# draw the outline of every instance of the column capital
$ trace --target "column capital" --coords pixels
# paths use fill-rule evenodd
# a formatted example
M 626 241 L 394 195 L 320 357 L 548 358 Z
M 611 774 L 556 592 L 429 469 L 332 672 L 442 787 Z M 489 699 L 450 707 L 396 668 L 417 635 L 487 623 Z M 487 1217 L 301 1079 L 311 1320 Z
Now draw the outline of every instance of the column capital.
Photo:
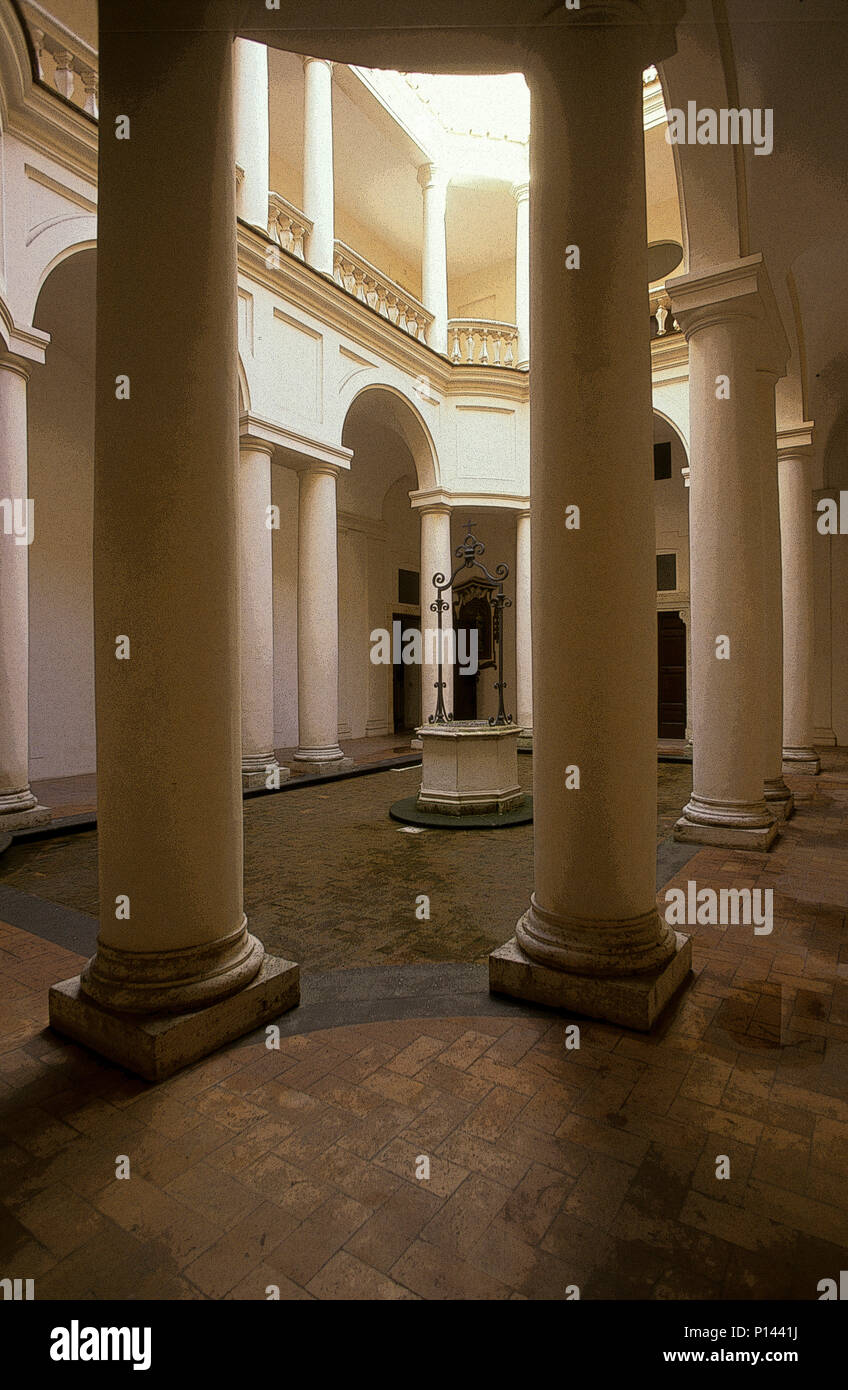
M 531 515 L 531 508 L 529 504 L 525 506 L 516 508 L 515 511 L 516 519 L 530 519 Z
M 705 272 L 692 272 L 666 280 L 666 288 L 671 300 L 671 312 L 680 324 L 687 342 L 704 328 L 747 319 L 754 323 L 756 330 L 756 369 L 784 376 L 790 352 L 790 347 L 762 254 L 753 255 L 719 265 Z
M 675 25 L 683 18 L 686 9 L 685 0 L 582 0 L 578 9 L 566 8 L 566 0 L 560 0 L 547 13 L 548 23 L 537 31 L 544 45 L 544 54 L 550 55 L 557 33 L 563 33 L 570 27 L 589 28 L 607 24 L 618 27 L 632 37 L 634 60 L 641 70 L 673 56 L 676 51 Z
M 239 439 L 239 454 L 254 453 L 265 453 L 269 459 L 273 459 L 275 452 L 275 445 L 271 442 L 256 435 L 248 433 L 241 433 Z
M 19 375 L 28 383 L 31 375 L 32 363 L 12 352 L 0 350 L 0 369 Z
M 446 191 L 449 181 L 449 176 L 443 168 L 432 161 L 424 161 L 418 168 L 417 174 L 419 183 L 424 190 L 431 187 L 435 187 L 441 191 Z
M 335 66 L 334 61 L 324 58 L 314 56 L 302 55 L 302 61 L 304 73 L 311 64 L 320 64 L 327 68 L 331 75 Z
M 444 514 L 451 515 L 453 510 L 447 493 L 440 489 L 433 489 L 428 491 L 410 492 L 409 495 L 412 508 L 422 514 Z
M 324 475 L 337 479 L 343 470 L 340 466 L 325 461 L 302 458 L 293 466 L 298 475 L 308 475 L 315 476 Z
M 530 184 L 529 179 L 517 182 L 512 185 L 511 192 L 516 204 L 520 204 L 529 200 L 530 192 Z
M 805 422 L 793 427 L 777 431 L 778 459 L 782 460 L 795 457 L 802 458 L 809 458 L 812 452 L 814 427 L 814 422 Z

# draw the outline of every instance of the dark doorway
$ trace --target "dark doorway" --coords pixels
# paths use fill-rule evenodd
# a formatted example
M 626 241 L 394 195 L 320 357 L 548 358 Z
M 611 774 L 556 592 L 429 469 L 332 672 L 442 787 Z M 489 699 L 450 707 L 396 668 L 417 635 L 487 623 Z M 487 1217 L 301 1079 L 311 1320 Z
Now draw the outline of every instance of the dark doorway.
M 658 626 L 658 738 L 685 740 L 686 726 L 686 628 L 678 612 L 659 612 L 657 616 Z
M 412 730 L 417 726 L 420 716 L 420 667 L 396 661 L 393 664 L 393 727 L 395 733 Z M 401 647 L 405 634 L 410 631 L 420 632 L 420 620 L 400 614 L 393 614 L 393 622 L 401 624 Z

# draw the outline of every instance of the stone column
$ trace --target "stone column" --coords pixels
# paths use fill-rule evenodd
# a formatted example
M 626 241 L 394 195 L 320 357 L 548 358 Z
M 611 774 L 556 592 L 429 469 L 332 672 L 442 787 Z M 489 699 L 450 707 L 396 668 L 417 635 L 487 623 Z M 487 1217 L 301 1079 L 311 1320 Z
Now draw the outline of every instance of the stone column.
M 313 224 L 305 245 L 305 258 L 308 264 L 332 277 L 334 268 L 334 168 L 333 159 L 332 62 L 323 59 L 304 57 L 305 89 L 303 166 L 303 211 Z
M 272 789 L 290 776 L 288 769 L 280 767 L 274 752 L 273 586 L 271 508 L 271 462 L 275 446 L 257 438 L 242 435 L 239 444 L 239 486 L 240 534 L 242 790 Z
M 50 1024 L 148 1079 L 157 1080 L 257 1026 L 298 1001 L 298 966 L 269 957 L 248 928 L 243 908 L 238 569 L 236 237 L 231 36 L 213 28 L 207 6 L 200 5 L 196 29 L 170 31 L 167 6 L 146 7 L 144 29 L 130 0 L 101 0 L 99 50 L 102 93 L 99 181 L 94 507 L 94 577 L 100 927 L 96 954 L 80 975 L 50 991 Z M 197 208 L 205 209 L 202 237 L 197 235 Z
M 812 424 L 806 424 L 795 430 L 778 434 L 778 471 L 783 580 L 783 691 L 784 695 L 783 744 L 784 771 L 815 775 L 820 771 L 820 759 L 813 745 L 814 608 L 813 599 L 813 526 L 811 518 L 812 479 Z
M 35 538 L 35 518 L 33 513 L 31 530 L 27 491 L 28 477 L 27 388 L 30 364 L 15 354 L 4 352 L 0 354 L 0 539 L 0 834 L 34 827 L 50 821 L 50 811 L 39 804 L 29 785 L 28 751 L 28 566 L 29 548 Z
M 691 440 L 690 511 L 690 577 L 693 705 L 693 794 L 673 832 L 678 840 L 759 849 L 769 848 L 776 834 L 775 816 L 764 800 L 763 684 L 765 659 L 763 522 L 763 413 L 757 367 L 785 341 L 761 255 L 756 255 L 706 273 L 683 276 L 669 282 L 673 310 L 689 343 Z
M 648 6 L 626 5 L 626 23 L 607 22 L 607 8 L 588 3 L 555 30 L 546 29 L 527 65 L 535 129 L 531 150 L 531 357 L 534 375 L 531 409 L 532 586 L 533 594 L 535 891 L 513 939 L 489 957 L 492 989 L 648 1030 L 690 971 L 690 945 L 660 918 L 656 906 L 656 590 L 653 503 L 650 345 L 645 316 L 647 253 L 641 71 L 674 46 L 671 31 L 647 21 Z
M 512 193 L 516 203 L 516 249 L 515 282 L 516 320 L 518 336 L 517 368 L 528 368 L 530 363 L 530 254 L 529 181 L 513 185 Z
M 237 212 L 239 217 L 267 234 L 269 217 L 269 105 L 268 51 L 265 45 L 236 37 L 233 47 L 235 100 L 235 157 L 238 168 L 243 171 L 237 194 Z
M 422 303 L 435 317 L 428 335 L 428 345 L 442 354 L 447 351 L 448 295 L 447 277 L 446 216 L 447 178 L 433 163 L 425 163 L 419 167 L 418 175 L 423 194 L 422 295 Z
M 423 657 L 421 672 L 421 725 L 427 724 L 436 710 L 438 669 L 437 665 L 427 661 L 428 631 L 434 633 L 437 628 L 437 615 L 430 607 L 437 600 L 432 578 L 438 573 L 446 580 L 452 574 L 454 559 L 451 546 L 451 509 L 446 503 L 439 502 L 423 505 L 420 510 L 421 538 L 420 602 Z M 453 714 L 453 667 L 444 663 L 442 676 L 445 687 L 443 693 L 445 712 Z M 453 625 L 452 590 L 448 590 L 442 595 L 449 608 L 441 616 L 445 633 Z M 431 648 L 435 650 L 432 636 Z
M 518 747 L 532 748 L 533 720 L 533 685 L 531 602 L 531 511 L 527 508 L 516 513 L 515 617 L 516 671 L 516 723 L 523 731 Z
M 761 716 L 763 740 L 764 797 L 768 805 L 780 820 L 788 819 L 794 808 L 794 797 L 783 779 L 783 615 L 781 539 L 779 511 L 775 402 L 776 373 L 757 371 L 756 387 L 760 410 L 760 422 L 763 543 L 763 607 L 764 633 L 763 666 L 760 681 Z
M 314 772 L 335 771 L 352 766 L 352 760 L 345 758 L 338 742 L 338 557 L 336 485 L 339 469 L 330 463 L 313 463 L 299 471 L 298 594 L 298 710 L 299 744 L 294 760 L 300 770 Z

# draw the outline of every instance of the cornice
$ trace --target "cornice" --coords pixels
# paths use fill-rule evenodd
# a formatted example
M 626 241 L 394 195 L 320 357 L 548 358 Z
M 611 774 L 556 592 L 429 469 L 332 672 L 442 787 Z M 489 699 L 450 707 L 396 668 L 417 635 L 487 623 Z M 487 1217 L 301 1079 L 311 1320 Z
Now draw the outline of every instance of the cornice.
M 511 493 L 500 494 L 495 492 L 469 492 L 442 487 L 413 491 L 409 493 L 412 508 L 417 511 L 443 513 L 478 507 L 500 508 L 514 511 L 519 514 L 529 512 L 530 500 L 527 495 Z
M 679 322 L 687 340 L 706 327 L 740 318 L 748 318 L 758 324 L 757 369 L 784 375 L 790 354 L 790 347 L 762 254 L 758 253 L 713 267 L 708 272 L 692 272 L 666 280 L 666 290 L 670 297 L 672 314 Z
M 814 422 L 804 422 L 793 427 L 777 431 L 778 459 L 787 458 L 794 456 L 807 457 L 811 454 L 813 444 Z
M 342 471 L 349 470 L 353 455 L 353 451 L 340 445 L 303 435 L 285 426 L 265 419 L 249 412 L 243 412 L 239 418 L 239 432 L 240 442 L 256 443 L 260 447 L 268 446 L 281 451 L 284 457 L 281 461 L 292 468 L 322 465 Z

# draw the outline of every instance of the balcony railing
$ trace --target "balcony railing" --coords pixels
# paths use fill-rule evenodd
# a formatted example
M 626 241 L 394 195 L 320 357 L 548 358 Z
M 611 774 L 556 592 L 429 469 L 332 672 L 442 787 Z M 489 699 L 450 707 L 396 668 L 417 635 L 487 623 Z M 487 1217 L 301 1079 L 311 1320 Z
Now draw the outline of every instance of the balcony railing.
M 671 313 L 671 304 L 669 296 L 665 290 L 654 291 L 650 298 L 650 323 L 651 339 L 676 334 L 681 331 L 678 323 Z
M 37 77 L 46 85 L 94 118 L 98 118 L 98 90 L 97 51 L 33 0 L 26 0 L 23 6 L 28 23 L 35 53 Z
M 416 340 L 426 344 L 434 317 L 417 299 L 344 243 L 336 240 L 334 252 L 334 278 L 339 285 Z
M 270 192 L 269 197 L 269 235 L 285 250 L 301 260 L 305 259 L 305 240 L 313 228 L 313 222 L 302 212 L 276 192 Z
M 451 362 L 477 365 L 516 368 L 518 349 L 518 326 L 506 322 L 477 319 L 452 319 L 448 324 L 449 354 Z

